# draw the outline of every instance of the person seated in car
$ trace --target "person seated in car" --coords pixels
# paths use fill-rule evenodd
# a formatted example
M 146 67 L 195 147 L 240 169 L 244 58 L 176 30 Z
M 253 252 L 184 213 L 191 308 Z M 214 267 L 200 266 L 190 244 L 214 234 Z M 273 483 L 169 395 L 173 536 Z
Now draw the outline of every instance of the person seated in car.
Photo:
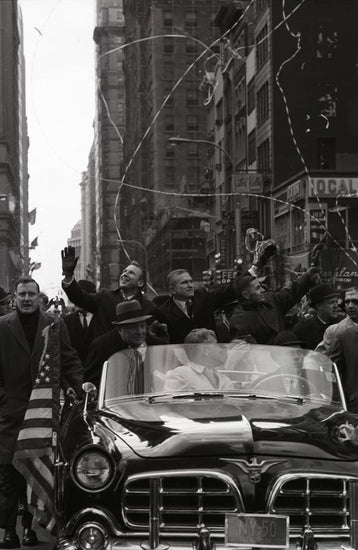
M 313 389 L 307 380 L 304 379 L 301 373 L 303 364 L 304 356 L 301 350 L 304 343 L 291 331 L 283 331 L 274 338 L 273 346 L 282 346 L 290 349 L 282 350 L 273 348 L 271 352 L 272 359 L 278 364 L 276 369 L 258 378 L 255 382 L 254 388 L 284 395 L 307 395 L 311 393 Z
M 223 347 L 217 344 L 217 339 L 214 331 L 204 328 L 194 329 L 186 336 L 184 344 L 197 344 L 185 346 L 186 354 L 188 358 L 188 363 L 177 367 L 167 373 L 164 385 L 164 389 L 170 391 L 203 391 L 233 389 L 233 382 L 225 375 L 218 371 L 218 367 L 223 366 L 227 358 L 227 354 Z

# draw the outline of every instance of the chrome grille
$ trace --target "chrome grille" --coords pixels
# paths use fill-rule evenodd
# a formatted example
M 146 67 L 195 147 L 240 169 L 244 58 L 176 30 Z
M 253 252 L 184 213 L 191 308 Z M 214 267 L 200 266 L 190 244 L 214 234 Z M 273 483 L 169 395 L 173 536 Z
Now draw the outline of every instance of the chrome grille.
M 349 533 L 349 478 L 329 475 L 313 475 L 301 474 L 299 475 L 287 475 L 280 478 L 274 487 L 270 497 L 268 511 L 272 513 L 290 515 L 290 529 L 301 529 L 306 525 L 312 527 L 316 533 Z
M 230 476 L 220 472 L 197 470 L 183 470 L 178 471 L 152 472 L 138 475 L 130 476 L 125 483 L 122 503 L 123 518 L 128 528 L 148 530 L 150 510 L 159 517 L 160 532 L 171 531 L 191 532 L 203 523 L 209 528 L 218 531 L 224 531 L 225 513 L 232 512 L 243 512 L 243 507 L 241 494 Z

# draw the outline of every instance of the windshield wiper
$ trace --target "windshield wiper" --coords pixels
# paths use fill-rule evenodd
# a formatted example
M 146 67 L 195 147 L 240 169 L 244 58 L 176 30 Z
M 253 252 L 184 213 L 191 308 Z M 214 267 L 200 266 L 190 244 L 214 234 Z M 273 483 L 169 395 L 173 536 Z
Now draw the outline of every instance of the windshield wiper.
M 228 397 L 233 398 L 244 398 L 254 400 L 259 399 L 276 400 L 281 399 L 285 400 L 289 399 L 289 400 L 293 399 L 295 400 L 300 404 L 301 404 L 305 403 L 306 399 L 299 396 L 270 395 L 252 394 L 244 394 L 234 393 L 236 394 L 232 394 L 228 395 Z
M 216 398 L 223 398 L 225 393 L 217 392 L 188 392 L 186 393 L 182 393 L 178 394 L 172 393 L 153 395 L 148 396 L 148 404 L 154 403 L 158 399 L 165 398 L 169 398 L 175 400 L 185 399 L 188 398 L 192 398 L 195 400 L 200 400 Z

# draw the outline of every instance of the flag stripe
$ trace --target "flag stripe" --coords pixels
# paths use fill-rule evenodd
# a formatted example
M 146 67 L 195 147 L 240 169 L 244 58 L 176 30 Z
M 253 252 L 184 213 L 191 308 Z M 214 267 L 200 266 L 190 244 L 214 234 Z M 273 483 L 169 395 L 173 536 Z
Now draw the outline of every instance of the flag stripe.
M 27 428 L 23 429 L 19 434 L 18 439 L 18 441 L 27 440 L 30 442 L 32 439 L 43 438 L 51 438 L 52 441 L 52 427 L 50 426 L 48 427 L 38 427 L 40 428 L 32 427 L 27 429 Z
M 60 324 L 56 321 L 42 330 L 43 342 L 43 347 L 37 373 L 22 427 L 19 433 L 13 462 L 15 467 L 22 473 L 27 482 L 27 497 L 30 511 L 34 514 L 33 525 L 37 525 L 47 528 L 51 533 L 55 533 L 56 523 L 56 517 L 53 506 L 54 498 L 54 445 L 57 427 L 59 422 L 60 370 L 59 358 L 60 354 Z

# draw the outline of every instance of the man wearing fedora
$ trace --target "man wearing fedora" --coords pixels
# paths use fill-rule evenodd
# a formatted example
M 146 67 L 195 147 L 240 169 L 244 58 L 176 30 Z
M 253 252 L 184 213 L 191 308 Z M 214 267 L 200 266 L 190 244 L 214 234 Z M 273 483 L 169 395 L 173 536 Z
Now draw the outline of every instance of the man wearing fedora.
M 155 305 L 143 295 L 146 285 L 146 275 L 145 271 L 137 262 L 133 261 L 125 267 L 120 276 L 118 288 L 114 290 L 102 289 L 95 293 L 89 293 L 81 289 L 74 277 L 74 271 L 79 258 L 75 256 L 75 247 L 70 246 L 61 251 L 63 280 L 62 285 L 63 289 L 71 302 L 84 310 L 93 313 L 93 333 L 94 339 L 112 329 L 112 322 L 116 316 L 116 305 L 121 302 L 135 299 L 140 303 L 142 308 L 145 313 L 150 315 L 154 313 L 156 309 Z
M 159 323 L 156 319 L 150 326 L 146 322 L 153 317 L 146 313 L 139 302 L 135 300 L 118 303 L 116 307 L 116 319 L 111 323 L 116 327 L 95 339 L 91 344 L 85 366 L 84 380 L 92 382 L 98 387 L 101 376 L 103 364 L 112 355 L 121 350 L 128 348 L 137 348 L 144 344 L 152 345 L 169 343 L 169 339 L 166 326 Z
M 293 327 L 293 331 L 296 335 L 298 339 L 302 341 L 305 348 L 314 350 L 321 341 L 326 328 L 340 320 L 340 310 L 338 302 L 339 292 L 335 289 L 326 284 L 315 285 L 308 293 L 307 297 L 309 305 L 315 310 L 315 314 L 311 317 L 300 321 Z

